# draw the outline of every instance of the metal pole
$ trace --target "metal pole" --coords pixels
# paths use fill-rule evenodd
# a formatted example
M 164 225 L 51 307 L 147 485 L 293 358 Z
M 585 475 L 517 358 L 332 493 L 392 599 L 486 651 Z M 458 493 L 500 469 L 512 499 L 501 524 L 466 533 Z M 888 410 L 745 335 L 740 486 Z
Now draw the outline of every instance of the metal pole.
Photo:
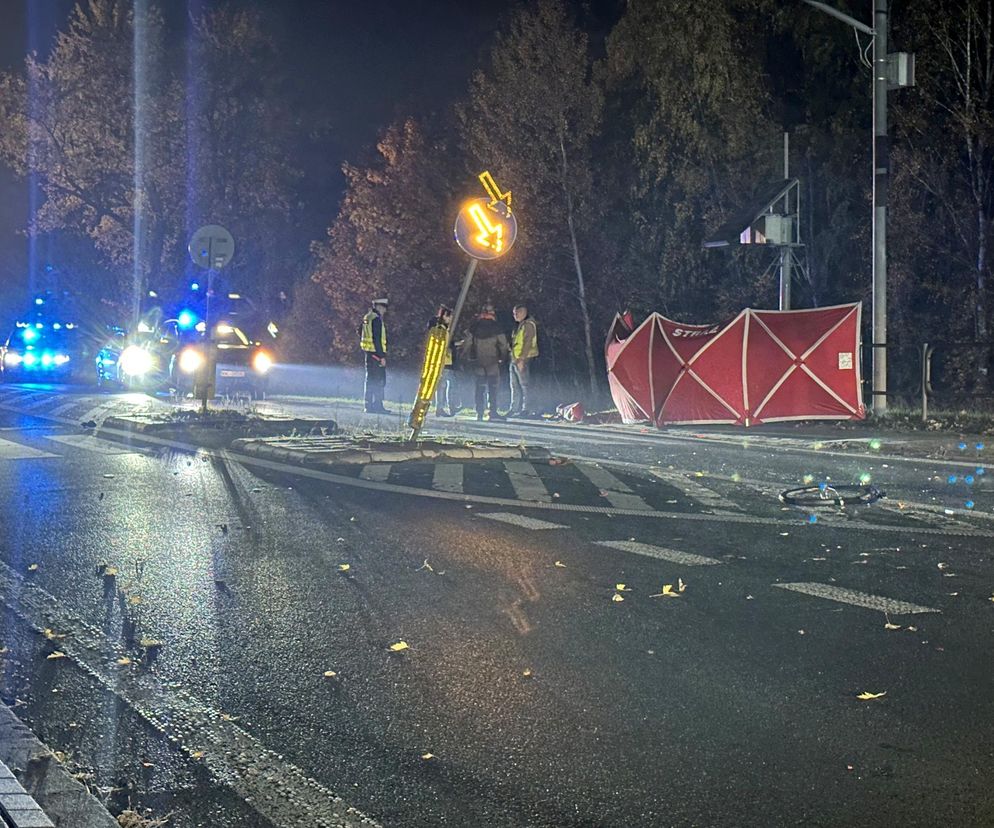
M 449 326 L 449 341 L 454 336 L 456 329 L 478 262 L 476 258 L 471 258 L 467 268 L 456 305 L 453 312 L 452 320 Z
M 887 47 L 888 0 L 874 0 L 873 80 L 873 245 L 872 284 L 872 335 L 873 357 L 872 408 L 874 415 L 884 415 L 887 411 L 887 273 L 886 227 L 889 175 L 889 151 L 887 121 L 887 90 L 888 86 Z
M 789 232 L 787 245 L 780 244 L 780 280 L 779 307 L 780 311 L 789 310 L 791 305 L 791 250 L 789 243 L 793 236 L 792 228 Z M 783 140 L 784 162 L 784 176 L 785 180 L 789 179 L 789 134 L 784 131 Z M 784 206 L 784 223 L 790 222 L 789 192 L 785 195 Z

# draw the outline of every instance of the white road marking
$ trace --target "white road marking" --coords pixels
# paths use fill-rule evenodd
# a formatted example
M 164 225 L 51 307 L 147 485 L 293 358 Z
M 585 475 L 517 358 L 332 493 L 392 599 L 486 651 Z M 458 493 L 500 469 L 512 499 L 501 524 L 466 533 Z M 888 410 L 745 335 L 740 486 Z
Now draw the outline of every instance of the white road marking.
M 560 524 L 556 524 L 541 520 L 511 513 L 499 513 L 480 513 L 479 516 L 485 518 L 490 519 L 533 530 L 563 529 L 568 527 Z
M 393 464 L 389 463 L 371 463 L 363 466 L 360 474 L 360 478 L 371 481 L 384 482 L 389 478 Z
M 602 492 L 611 505 L 620 509 L 652 510 L 650 506 L 641 498 L 633 493 L 631 489 L 606 469 L 600 466 L 579 463 L 575 466 Z
M 464 491 L 464 466 L 460 463 L 436 463 L 434 467 L 433 481 L 432 485 L 434 489 L 442 491 L 461 493 Z
M 99 421 L 96 418 L 102 414 L 110 415 L 110 409 L 114 407 L 117 404 L 113 402 L 111 403 L 104 403 L 89 410 L 79 417 L 80 422 Z
M 47 412 L 50 416 L 59 416 L 78 406 L 78 402 L 74 401 L 72 402 L 65 403 Z
M 683 494 L 707 507 L 723 511 L 728 510 L 743 511 L 742 507 L 735 503 L 730 498 L 724 497 L 706 486 L 683 473 L 676 471 L 651 467 L 649 470 L 651 474 L 663 480 L 668 484 L 680 490 Z
M 596 545 L 604 546 L 649 557 L 689 566 L 718 565 L 723 562 L 713 558 L 632 541 L 596 541 Z
M 140 454 L 140 450 L 119 445 L 87 435 L 51 435 L 46 438 L 72 447 L 107 455 Z
M 22 410 L 29 411 L 43 407 L 57 401 L 59 398 L 47 393 L 39 395 L 39 397 L 30 399 L 28 403 L 24 405 L 21 405 Z
M 39 459 L 57 457 L 58 455 L 50 453 L 19 443 L 0 438 L 0 460 Z
M 774 583 L 775 587 L 830 600 L 891 614 L 906 614 L 937 613 L 941 610 L 926 607 L 902 601 L 819 583 Z
M 526 501 L 551 502 L 551 497 L 545 487 L 534 466 L 530 463 L 522 461 L 505 461 L 504 466 L 517 498 Z

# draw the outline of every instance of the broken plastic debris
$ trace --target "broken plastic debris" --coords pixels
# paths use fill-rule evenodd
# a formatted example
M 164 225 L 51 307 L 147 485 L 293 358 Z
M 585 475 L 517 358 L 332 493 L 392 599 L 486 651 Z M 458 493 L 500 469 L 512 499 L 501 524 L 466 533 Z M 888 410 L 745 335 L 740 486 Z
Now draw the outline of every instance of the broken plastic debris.
M 857 699 L 866 701 L 869 700 L 873 700 L 881 698 L 886 695 L 886 691 L 878 693 L 873 693 L 865 691 L 857 695 Z
M 426 570 L 430 572 L 434 571 L 432 566 L 429 563 L 428 559 L 426 558 L 423 563 L 421 567 L 419 567 L 416 571 Z

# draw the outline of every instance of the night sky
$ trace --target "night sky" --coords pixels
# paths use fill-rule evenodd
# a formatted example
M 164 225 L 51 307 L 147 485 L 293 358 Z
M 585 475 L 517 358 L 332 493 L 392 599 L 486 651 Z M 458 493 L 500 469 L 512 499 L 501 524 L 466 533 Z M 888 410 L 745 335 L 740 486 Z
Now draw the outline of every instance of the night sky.
M 518 6 L 514 3 L 472 3 L 456 0 L 283 0 L 263 6 L 278 17 L 274 37 L 282 43 L 291 70 L 313 93 L 313 108 L 306 113 L 307 121 L 328 127 L 317 158 L 303 159 L 313 186 L 304 196 L 317 238 L 333 217 L 342 191 L 341 163 L 360 159 L 379 132 L 398 116 L 424 114 L 443 107 L 465 94 L 471 73 L 485 63 L 495 33 Z M 64 27 L 75 0 L 0 0 L 0 69 L 21 69 L 26 52 L 36 50 L 44 58 L 57 31 Z M 23 232 L 30 212 L 29 186 L 0 165 L 0 305 L 21 301 L 27 284 L 28 244 Z M 598 34 L 606 33 L 622 9 L 620 0 L 578 4 L 585 22 L 593 27 L 595 50 Z M 188 9 L 199 10 L 210 4 L 202 0 L 161 2 L 172 36 L 183 37 Z M 54 247 L 50 239 L 39 240 L 38 259 L 70 256 L 68 248 Z

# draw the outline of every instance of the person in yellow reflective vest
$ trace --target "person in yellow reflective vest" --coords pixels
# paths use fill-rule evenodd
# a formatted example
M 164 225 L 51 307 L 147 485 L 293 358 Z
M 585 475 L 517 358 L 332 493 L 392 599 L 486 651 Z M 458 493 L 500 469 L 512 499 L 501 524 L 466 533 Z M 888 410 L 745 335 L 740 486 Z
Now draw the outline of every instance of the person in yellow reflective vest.
M 371 310 L 366 313 L 362 322 L 360 346 L 365 355 L 365 384 L 364 397 L 366 413 L 390 413 L 383 404 L 383 399 L 386 380 L 387 352 L 387 335 L 385 323 L 383 318 L 389 301 L 385 298 L 372 299 Z
M 454 373 L 454 349 L 458 344 L 453 341 L 454 332 L 450 336 L 448 347 L 445 354 L 443 373 L 436 388 L 435 401 L 436 412 L 437 416 L 450 417 L 455 416 L 457 412 L 453 409 L 456 387 L 456 377 Z M 432 321 L 430 326 L 439 325 L 449 328 L 452 321 L 452 310 L 445 305 L 441 305 L 438 310 L 438 314 Z
M 522 304 L 514 307 L 513 315 L 517 325 L 512 338 L 511 349 L 510 380 L 511 404 L 508 416 L 516 417 L 527 416 L 530 412 L 528 405 L 528 391 L 530 376 L 530 363 L 539 354 L 536 322 L 529 316 L 527 307 Z

